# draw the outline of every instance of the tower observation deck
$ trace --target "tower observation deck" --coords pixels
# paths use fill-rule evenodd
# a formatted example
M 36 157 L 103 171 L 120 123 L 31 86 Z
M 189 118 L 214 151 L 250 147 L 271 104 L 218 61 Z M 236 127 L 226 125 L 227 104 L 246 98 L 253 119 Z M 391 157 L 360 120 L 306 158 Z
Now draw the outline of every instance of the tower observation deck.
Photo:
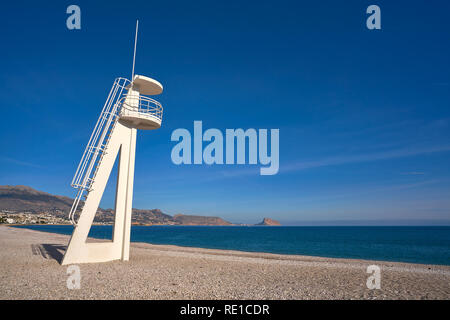
M 163 109 L 159 102 L 147 96 L 150 95 L 157 95 L 162 93 L 163 89 L 162 85 L 156 80 L 140 75 L 136 75 L 133 81 L 133 83 L 128 85 L 128 94 L 119 99 L 120 110 L 119 115 L 119 121 L 122 123 L 137 129 L 148 130 L 156 129 L 160 128 L 162 119 Z

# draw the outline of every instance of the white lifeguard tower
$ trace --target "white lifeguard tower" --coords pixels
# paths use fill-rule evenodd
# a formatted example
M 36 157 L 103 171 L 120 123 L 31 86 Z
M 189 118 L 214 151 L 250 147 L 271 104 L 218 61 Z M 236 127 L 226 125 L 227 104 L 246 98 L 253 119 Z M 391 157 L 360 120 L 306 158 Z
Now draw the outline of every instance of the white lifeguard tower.
M 82 157 L 71 184 L 78 191 L 68 217 L 75 226 L 73 233 L 61 264 L 89 263 L 104 262 L 114 260 L 129 260 L 133 188 L 136 141 L 136 129 L 151 130 L 160 128 L 162 120 L 163 109 L 160 103 L 148 96 L 161 94 L 164 88 L 158 81 L 142 75 L 134 75 L 134 65 L 136 50 L 138 23 L 137 24 L 134 51 L 132 76 L 131 81 L 124 78 L 117 78 L 114 83 Z M 117 156 L 119 156 L 115 209 L 115 218 L 112 241 L 87 243 L 87 238 Z M 79 205 L 84 203 L 77 219 Z

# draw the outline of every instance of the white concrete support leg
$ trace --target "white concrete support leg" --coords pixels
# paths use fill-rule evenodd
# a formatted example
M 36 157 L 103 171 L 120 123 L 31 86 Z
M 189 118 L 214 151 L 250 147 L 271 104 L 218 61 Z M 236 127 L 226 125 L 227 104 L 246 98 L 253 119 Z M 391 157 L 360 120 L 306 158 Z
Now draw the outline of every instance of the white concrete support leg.
M 127 182 L 126 203 L 124 213 L 125 213 L 124 222 L 124 233 L 123 237 L 122 258 L 123 261 L 128 261 L 129 259 L 131 231 L 132 205 L 133 197 L 134 169 L 135 161 L 136 137 L 137 133 L 135 128 L 131 128 L 130 140 L 129 147 L 129 155 L 127 175 Z

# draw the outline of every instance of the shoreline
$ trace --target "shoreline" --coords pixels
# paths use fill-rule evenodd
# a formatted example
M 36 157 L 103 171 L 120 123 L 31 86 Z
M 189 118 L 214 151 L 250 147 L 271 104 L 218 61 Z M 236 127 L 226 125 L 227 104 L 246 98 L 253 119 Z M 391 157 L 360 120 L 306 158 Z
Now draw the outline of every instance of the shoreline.
M 326 261 L 333 260 L 337 262 L 349 262 L 353 261 L 358 262 L 365 262 L 368 264 L 390 264 L 388 263 L 397 264 L 402 264 L 418 266 L 424 266 L 428 267 L 432 266 L 439 267 L 449 267 L 450 272 L 450 265 L 449 265 L 418 263 L 370 259 L 348 258 L 332 257 L 308 255 L 290 254 L 265 252 L 261 251 L 248 251 L 233 249 L 207 248 L 201 247 L 166 244 L 159 244 L 144 242 L 131 242 L 131 245 L 136 245 L 141 248 L 147 245 L 156 247 L 162 250 L 172 251 L 169 249 L 183 251 L 192 251 L 196 252 L 204 250 L 212 254 L 222 255 L 231 254 L 238 256 L 262 256 L 266 259 L 295 260 L 298 258 L 310 260 L 319 259 Z M 36 232 L 40 232 L 45 234 L 65 236 L 69 238 L 71 236 L 60 233 L 29 229 L 24 226 L 28 230 Z M 104 238 L 89 237 L 87 241 L 90 242 L 97 242 L 104 241 Z
M 67 268 L 59 264 L 70 236 L 22 228 L 0 226 L 0 245 L 4 248 L 0 252 L 0 299 L 7 299 L 450 299 L 450 266 L 381 261 L 264 253 L 167 245 L 159 245 L 137 242 L 131 243 L 130 262 L 117 261 L 95 264 L 80 264 L 82 280 L 81 290 L 68 290 L 66 286 Z M 380 290 L 369 290 L 366 286 L 367 278 L 371 275 L 366 272 L 367 267 L 373 264 L 380 266 L 382 275 Z
M 344 257 L 320 255 L 312 255 L 292 253 L 285 253 L 262 251 L 257 251 L 234 249 L 207 247 L 200 247 L 188 245 L 166 244 L 161 244 L 138 241 L 131 241 L 131 244 L 140 244 L 138 243 L 160 246 L 172 246 L 182 248 L 204 249 L 211 250 L 216 250 L 238 252 L 252 254 L 268 254 L 293 257 L 297 256 L 301 257 L 318 258 L 331 259 L 355 261 L 362 261 L 382 263 L 386 264 L 391 263 L 395 263 L 410 264 L 426 266 L 444 266 L 450 267 L 450 264 L 440 263 L 434 263 L 391 260 L 375 259 L 355 257 Z M 24 229 L 51 234 L 64 235 L 69 237 L 71 236 L 62 233 L 46 231 L 29 228 L 34 226 L 39 227 L 47 225 L 39 225 L 31 224 L 29 225 L 4 225 L 15 228 Z M 185 227 L 183 226 L 192 227 L 191 225 L 151 225 L 157 227 L 163 227 L 167 226 L 172 227 Z M 109 241 L 104 238 L 89 237 L 87 241 Z M 49 225 L 47 226 L 68 226 L 65 224 Z M 201 226 L 196 225 L 193 227 L 209 227 L 211 226 L 199 225 Z M 216 227 L 237 227 L 235 226 L 213 226 Z M 260 226 L 244 226 L 247 227 L 262 227 Z M 262 226 L 265 227 L 280 227 L 278 226 Z M 106 226 L 101 224 L 95 226 Z M 73 226 L 70 223 L 69 226 Z M 143 225 L 138 227 L 144 227 Z M 372 226 L 366 226 L 369 228 Z M 434 225 L 429 227 L 435 227 Z

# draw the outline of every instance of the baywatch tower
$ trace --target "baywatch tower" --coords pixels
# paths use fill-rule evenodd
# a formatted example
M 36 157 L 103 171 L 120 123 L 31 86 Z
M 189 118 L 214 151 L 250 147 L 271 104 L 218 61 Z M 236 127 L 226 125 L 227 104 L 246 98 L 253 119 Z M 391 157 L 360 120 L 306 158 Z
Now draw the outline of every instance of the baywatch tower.
M 159 129 L 162 121 L 163 109 L 160 103 L 149 97 L 162 93 L 163 87 L 158 81 L 142 75 L 134 75 L 134 58 L 133 59 L 133 69 L 131 81 L 124 78 L 116 78 L 79 164 L 71 185 L 78 190 L 69 215 L 71 221 L 75 227 L 66 252 L 63 259 L 62 264 L 88 263 L 103 262 L 114 260 L 129 260 L 134 171 L 137 129 L 146 130 Z M 112 241 L 88 243 L 86 241 L 92 224 L 117 156 L 119 157 L 115 209 L 115 218 Z M 134 57 L 136 52 L 137 26 L 136 33 Z

